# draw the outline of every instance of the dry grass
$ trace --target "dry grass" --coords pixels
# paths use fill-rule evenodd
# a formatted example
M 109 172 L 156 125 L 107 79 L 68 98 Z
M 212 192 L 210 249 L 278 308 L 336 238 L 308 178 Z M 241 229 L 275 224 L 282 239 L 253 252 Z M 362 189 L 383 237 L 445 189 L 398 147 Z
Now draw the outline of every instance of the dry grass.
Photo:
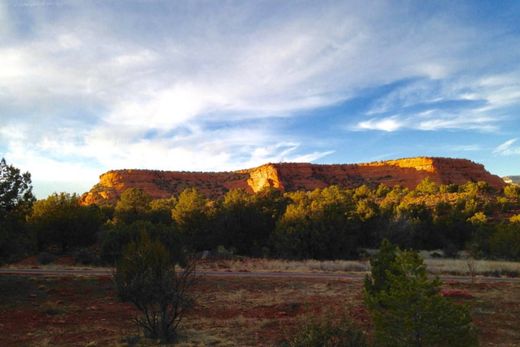
M 307 260 L 296 261 L 290 260 L 255 258 L 244 258 L 246 259 L 217 260 L 204 263 L 198 268 L 201 270 L 210 270 L 217 271 L 222 270 L 226 271 L 247 272 L 333 272 L 365 272 L 369 270 L 369 265 L 367 261 L 332 260 L 331 261 Z
M 229 260 L 220 260 L 205 262 L 199 268 L 199 270 L 225 271 L 242 272 L 293 272 L 306 273 L 310 272 L 345 273 L 359 272 L 364 273 L 370 271 L 370 266 L 368 261 L 335 260 L 331 261 L 307 260 L 297 261 L 274 259 L 263 259 L 245 258 L 247 259 Z M 434 274 L 444 274 L 492 276 L 507 276 L 516 277 L 520 276 L 520 262 L 465 259 L 451 259 L 429 258 L 431 259 L 424 259 L 429 271 Z
M 496 276 L 505 275 L 517 277 L 520 276 L 520 262 L 495 261 L 489 260 L 461 259 L 426 259 L 425 262 L 430 272 L 436 274 L 442 274 L 475 275 L 479 275 Z
M 207 260 L 198 265 L 198 270 L 207 271 L 257 272 L 273 272 L 324 273 L 365 273 L 370 271 L 369 260 L 292 260 L 257 258 L 240 258 L 236 259 L 229 259 Z M 420 254 L 424 259 L 430 273 L 438 275 L 444 274 L 476 276 L 499 276 L 520 277 L 520 262 L 481 260 L 466 258 L 453 259 L 443 258 L 432 258 L 431 253 L 443 253 L 440 250 L 436 252 L 428 251 L 421 251 Z M 90 269 L 111 272 L 113 268 L 107 267 L 83 266 L 56 264 L 38 265 L 38 268 L 51 270 L 72 269 Z M 5 266 L 5 268 L 27 268 L 30 262 L 24 262 Z

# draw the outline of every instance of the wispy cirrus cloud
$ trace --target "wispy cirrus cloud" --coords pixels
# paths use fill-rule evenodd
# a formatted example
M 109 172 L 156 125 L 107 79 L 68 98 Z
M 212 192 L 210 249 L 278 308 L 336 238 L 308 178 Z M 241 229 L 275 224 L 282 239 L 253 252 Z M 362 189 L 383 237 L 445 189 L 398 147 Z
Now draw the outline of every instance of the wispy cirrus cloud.
M 426 131 L 455 130 L 472 130 L 486 132 L 491 132 L 498 129 L 497 123 L 499 118 L 476 114 L 450 114 L 427 111 L 416 115 L 404 115 L 376 118 L 372 118 L 368 120 L 359 122 L 350 129 L 361 131 L 373 130 L 392 132 L 404 129 Z
M 518 140 L 518 138 L 515 138 L 508 140 L 501 144 L 496 147 L 493 151 L 494 154 L 496 154 L 504 156 L 516 155 L 520 155 L 520 146 L 515 146 L 515 142 L 516 144 Z
M 370 119 L 358 121 L 354 128 L 359 129 L 372 130 L 395 131 L 401 129 L 411 129 L 429 131 L 448 129 L 471 130 L 488 132 L 498 130 L 503 122 L 511 116 L 508 111 L 512 108 L 520 108 L 520 71 L 515 70 L 505 74 L 478 75 L 443 79 L 441 80 L 423 79 L 415 80 L 393 89 L 388 93 L 374 101 L 365 114 Z M 380 127 L 381 124 L 394 124 L 400 126 Z

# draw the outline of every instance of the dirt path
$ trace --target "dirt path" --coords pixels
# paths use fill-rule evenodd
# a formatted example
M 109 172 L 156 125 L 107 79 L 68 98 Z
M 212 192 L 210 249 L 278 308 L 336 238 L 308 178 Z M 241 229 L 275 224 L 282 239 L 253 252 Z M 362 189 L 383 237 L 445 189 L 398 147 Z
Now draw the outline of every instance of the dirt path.
M 255 278 L 296 278 L 294 279 L 302 278 L 335 280 L 354 280 L 359 281 L 364 279 L 366 273 L 335 273 L 313 272 L 242 272 L 220 271 L 199 271 L 198 274 L 203 276 L 216 277 Z M 78 276 L 105 277 L 112 276 L 113 269 L 105 269 L 63 268 L 0 268 L 0 275 L 35 276 L 55 276 L 59 277 Z M 483 283 L 499 283 L 503 282 L 510 283 L 520 283 L 520 278 L 476 276 L 473 281 Z M 441 275 L 440 278 L 444 281 L 471 282 L 471 277 L 467 276 Z

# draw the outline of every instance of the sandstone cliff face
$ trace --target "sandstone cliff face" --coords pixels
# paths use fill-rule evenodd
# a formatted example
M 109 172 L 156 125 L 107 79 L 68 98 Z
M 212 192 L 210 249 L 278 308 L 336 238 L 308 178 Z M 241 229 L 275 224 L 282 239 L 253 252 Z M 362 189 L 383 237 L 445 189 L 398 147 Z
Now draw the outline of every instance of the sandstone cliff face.
M 352 188 L 363 184 L 376 185 L 382 183 L 388 186 L 401 185 L 412 189 L 426 177 L 439 184 L 463 184 L 469 181 L 486 181 L 491 186 L 500 190 L 504 185 L 504 180 L 487 172 L 483 165 L 463 159 L 419 157 L 359 164 L 321 165 L 306 163 L 289 163 L 267 164 L 255 168 L 231 172 L 216 172 L 212 173 L 196 172 L 184 172 L 144 170 L 122 170 L 110 171 L 100 176 L 100 182 L 82 196 L 82 204 L 93 204 L 114 203 L 123 191 L 129 188 L 140 188 L 155 198 L 164 198 L 179 194 L 186 188 L 195 187 L 209 197 L 215 198 L 221 196 L 231 189 L 240 188 L 252 193 L 268 188 L 272 188 L 288 191 L 322 188 L 333 184 Z
M 243 170 L 244 173 L 249 175 L 249 178 L 247 180 L 247 184 L 249 189 L 256 193 L 266 188 L 273 188 L 282 190 L 286 190 L 283 184 L 280 180 L 279 171 L 278 173 L 277 165 L 271 164 L 267 164 L 256 168 L 248 170 Z

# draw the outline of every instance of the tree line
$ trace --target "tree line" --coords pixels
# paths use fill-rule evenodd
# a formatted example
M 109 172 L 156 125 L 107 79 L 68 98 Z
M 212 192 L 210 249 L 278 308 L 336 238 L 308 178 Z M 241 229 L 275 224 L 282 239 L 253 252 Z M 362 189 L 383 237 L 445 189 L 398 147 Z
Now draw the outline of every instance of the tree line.
M 447 255 L 455 255 L 458 250 L 468 249 L 475 257 L 520 259 L 520 187 L 508 184 L 502 191 L 496 191 L 484 182 L 469 182 L 463 185 L 438 185 L 428 179 L 423 180 L 415 189 L 363 185 L 354 189 L 331 186 L 311 191 L 283 192 L 271 189 L 253 195 L 241 190 L 230 190 L 220 199 L 209 199 L 194 188 L 188 188 L 178 195 L 163 199 L 153 199 L 142 190 L 134 188 L 124 191 L 115 206 L 82 206 L 76 194 L 56 193 L 37 201 L 32 194 L 30 173 L 24 174 L 3 160 L 0 164 L 0 256 L 4 262 L 17 256 L 49 251 L 62 253 L 87 248 L 93 252 L 97 260 L 106 263 L 113 263 L 120 255 L 124 246 L 133 241 L 143 232 L 155 240 L 159 240 L 174 254 L 209 251 L 256 257 L 277 257 L 295 259 L 313 258 L 322 259 L 358 258 L 366 248 L 376 248 L 384 238 L 404 249 L 442 249 Z

